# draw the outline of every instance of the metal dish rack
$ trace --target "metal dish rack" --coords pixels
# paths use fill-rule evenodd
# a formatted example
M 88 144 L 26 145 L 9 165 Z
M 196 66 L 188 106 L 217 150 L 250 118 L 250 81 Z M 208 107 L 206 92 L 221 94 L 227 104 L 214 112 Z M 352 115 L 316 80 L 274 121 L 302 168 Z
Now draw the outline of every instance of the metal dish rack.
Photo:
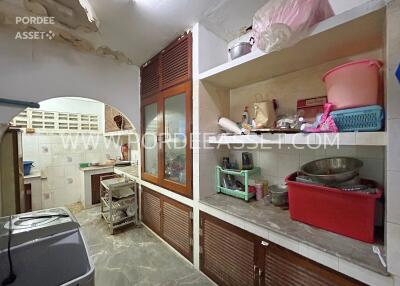
M 132 224 L 138 225 L 139 220 L 138 217 L 138 200 L 137 183 L 133 181 L 118 175 L 102 176 L 101 179 L 101 186 L 100 190 L 101 194 L 101 216 L 107 223 L 112 235 L 116 229 Z

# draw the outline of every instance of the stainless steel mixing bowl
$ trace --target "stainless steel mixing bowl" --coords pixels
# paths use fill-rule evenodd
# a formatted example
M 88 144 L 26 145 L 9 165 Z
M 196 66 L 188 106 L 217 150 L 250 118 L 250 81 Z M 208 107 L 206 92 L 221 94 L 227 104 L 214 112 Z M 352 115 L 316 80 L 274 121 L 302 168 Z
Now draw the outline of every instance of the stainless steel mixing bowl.
M 363 162 L 357 159 L 348 157 L 332 157 L 334 158 L 329 158 L 317 160 L 308 163 L 304 165 L 300 168 L 300 172 L 316 181 L 329 184 L 339 183 L 347 181 L 352 179 L 359 174 L 359 169 L 363 167 Z

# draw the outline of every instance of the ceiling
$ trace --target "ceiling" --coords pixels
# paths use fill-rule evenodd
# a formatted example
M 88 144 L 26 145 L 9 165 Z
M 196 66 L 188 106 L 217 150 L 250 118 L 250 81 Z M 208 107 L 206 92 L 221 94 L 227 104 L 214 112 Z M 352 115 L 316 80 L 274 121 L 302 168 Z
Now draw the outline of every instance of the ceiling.
M 134 64 L 140 65 L 156 54 L 171 41 L 188 29 L 192 27 L 194 23 L 200 22 L 211 31 L 228 42 L 239 36 L 244 29 L 251 25 L 253 14 L 269 0 L 141 0 L 89 0 L 100 22 L 99 32 L 90 34 L 90 39 L 99 45 L 106 45 L 122 52 L 132 59 Z

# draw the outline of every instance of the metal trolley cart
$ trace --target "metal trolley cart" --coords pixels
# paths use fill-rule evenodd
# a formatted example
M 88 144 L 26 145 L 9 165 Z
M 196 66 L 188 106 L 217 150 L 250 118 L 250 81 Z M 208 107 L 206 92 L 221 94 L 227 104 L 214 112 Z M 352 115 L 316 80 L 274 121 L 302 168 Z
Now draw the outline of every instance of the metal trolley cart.
M 139 220 L 138 217 L 138 199 L 137 184 L 135 181 L 116 175 L 107 176 L 101 177 L 101 215 L 108 224 L 111 234 L 114 234 L 114 230 L 131 224 L 138 225 Z

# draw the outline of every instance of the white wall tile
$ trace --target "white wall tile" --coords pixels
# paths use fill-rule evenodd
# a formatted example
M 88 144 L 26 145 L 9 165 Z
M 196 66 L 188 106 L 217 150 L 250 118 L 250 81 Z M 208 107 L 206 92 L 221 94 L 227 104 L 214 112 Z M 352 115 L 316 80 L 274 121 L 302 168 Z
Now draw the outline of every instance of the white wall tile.
M 326 156 L 329 157 L 343 156 L 346 157 L 352 157 L 356 156 L 356 147 L 354 146 L 343 146 L 335 147 L 337 146 L 333 146 L 331 147 L 327 147 L 326 150 Z
M 395 276 L 394 279 L 394 286 L 400 286 L 400 276 Z
M 287 238 L 279 234 L 273 232 L 269 232 L 269 240 L 279 245 L 284 247 L 297 253 L 299 253 L 299 244 L 298 242 Z
M 360 176 L 363 178 L 370 179 L 376 181 L 382 185 L 384 185 L 385 180 L 384 177 L 384 160 L 382 159 L 366 158 L 358 158 L 363 162 L 364 166 L 360 169 Z
M 317 159 L 315 154 L 310 154 L 301 152 L 300 155 L 300 166 L 301 166 L 307 163 Z
M 270 176 L 278 176 L 278 170 L 277 166 L 278 158 L 278 153 L 273 150 L 261 150 L 260 153 L 259 167 L 262 169 L 262 174 Z
M 43 143 L 39 143 L 39 154 L 42 155 L 50 155 L 52 154 L 51 149 L 51 144 Z
M 362 158 L 378 158 L 383 159 L 385 155 L 385 149 L 384 147 L 374 146 L 357 146 L 356 149 L 356 153 L 357 157 Z
M 387 223 L 387 257 L 388 271 L 393 274 L 400 276 L 400 226 L 399 224 Z
M 373 272 L 340 258 L 339 259 L 339 272 L 354 278 L 369 285 L 380 286 L 393 286 L 393 281 L 392 277 L 388 276 L 379 275 L 378 273 Z
M 317 262 L 330 268 L 337 270 L 339 269 L 339 261 L 338 257 L 328 254 L 324 252 L 300 243 L 299 248 L 299 254 L 300 254 Z
M 37 170 L 42 172 L 47 178 L 47 180 L 43 180 L 42 185 L 43 193 L 47 193 L 49 198 L 44 202 L 45 198 L 43 196 L 43 206 L 47 207 L 62 206 L 80 201 L 81 175 L 79 168 L 79 163 L 84 162 L 102 162 L 106 160 L 106 142 L 109 141 L 110 145 L 109 150 L 114 159 L 119 153 L 119 146 L 115 144 L 109 139 L 105 140 L 102 136 L 73 135 L 69 136 L 38 134 L 31 135 L 23 134 L 23 143 L 26 147 L 24 153 L 24 159 L 32 159 L 37 166 Z M 85 149 L 85 145 L 92 145 L 90 152 Z
M 396 119 L 392 120 L 388 120 L 388 135 L 387 158 L 387 162 L 388 170 L 393 171 L 400 171 L 400 159 L 399 161 L 400 155 L 400 119 Z
M 387 181 L 386 198 L 387 208 L 386 206 L 387 212 L 387 220 L 388 222 L 400 224 L 400 188 L 400 172 L 391 171 L 387 171 Z M 400 245 L 400 240 L 399 243 Z
M 299 169 L 300 163 L 300 157 L 298 153 L 296 154 L 279 154 L 278 157 L 278 176 L 280 177 L 284 177 L 290 174 L 295 172 Z

